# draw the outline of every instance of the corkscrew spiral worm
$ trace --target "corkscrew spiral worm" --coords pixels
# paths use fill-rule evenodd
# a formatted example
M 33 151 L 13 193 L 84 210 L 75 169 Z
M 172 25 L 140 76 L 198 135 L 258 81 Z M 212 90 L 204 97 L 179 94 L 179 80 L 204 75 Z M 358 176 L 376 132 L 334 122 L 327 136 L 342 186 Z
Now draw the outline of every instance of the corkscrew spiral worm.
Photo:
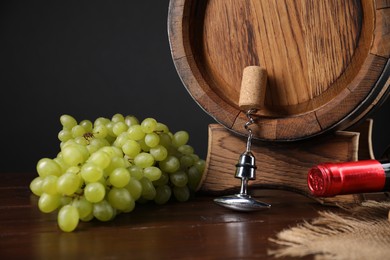
M 251 151 L 251 146 L 253 135 L 252 130 L 249 126 L 253 124 L 254 122 L 254 120 L 252 116 L 257 110 L 258 109 L 249 109 L 246 113 L 246 118 L 247 116 L 248 120 L 245 124 L 244 127 L 248 133 L 248 137 L 246 147 L 246 151 L 249 152 Z

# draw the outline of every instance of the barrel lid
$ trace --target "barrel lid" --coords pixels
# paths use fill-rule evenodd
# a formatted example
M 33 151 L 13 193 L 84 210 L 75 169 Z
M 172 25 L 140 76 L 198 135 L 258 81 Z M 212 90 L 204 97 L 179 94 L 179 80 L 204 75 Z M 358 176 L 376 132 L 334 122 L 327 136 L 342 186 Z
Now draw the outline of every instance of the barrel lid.
M 345 0 L 295 1 L 276 1 L 272 0 L 254 1 L 219 0 L 171 0 L 169 5 L 168 24 L 168 31 L 172 57 L 178 73 L 183 83 L 193 98 L 204 110 L 218 122 L 234 132 L 245 134 L 244 125 L 246 121 L 245 111 L 241 111 L 238 105 L 242 72 L 245 67 L 254 65 L 266 68 L 268 77 L 264 108 L 256 112 L 253 130 L 254 137 L 262 140 L 285 141 L 305 139 L 335 130 L 343 130 L 365 117 L 382 103 L 389 96 L 390 54 L 390 2 L 378 0 L 366 1 Z

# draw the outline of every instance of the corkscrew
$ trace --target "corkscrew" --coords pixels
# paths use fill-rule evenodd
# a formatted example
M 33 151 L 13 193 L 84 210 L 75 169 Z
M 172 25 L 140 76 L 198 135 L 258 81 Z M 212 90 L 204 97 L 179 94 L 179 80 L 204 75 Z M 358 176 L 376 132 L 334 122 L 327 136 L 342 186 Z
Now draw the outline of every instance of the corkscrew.
M 252 129 L 249 127 L 255 122 L 253 116 L 262 106 L 264 101 L 266 81 L 266 70 L 257 66 L 249 66 L 244 69 L 241 87 L 239 104 L 240 108 L 246 111 L 246 116 L 248 120 L 244 126 L 248 134 L 247 136 L 246 149 L 240 156 L 236 168 L 235 177 L 241 179 L 240 192 L 237 194 L 219 197 L 214 199 L 214 202 L 221 206 L 239 211 L 252 211 L 268 209 L 272 205 L 258 201 L 248 194 L 248 181 L 256 179 L 256 165 L 255 158 L 251 151 L 252 140 L 253 136 Z

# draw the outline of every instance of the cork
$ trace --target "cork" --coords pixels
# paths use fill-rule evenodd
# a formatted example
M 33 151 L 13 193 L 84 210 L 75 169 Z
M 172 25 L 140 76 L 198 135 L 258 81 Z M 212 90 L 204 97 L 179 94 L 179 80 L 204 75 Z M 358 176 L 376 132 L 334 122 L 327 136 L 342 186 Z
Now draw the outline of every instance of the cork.
M 264 106 L 264 102 L 266 89 L 267 79 L 267 74 L 266 69 L 259 66 L 249 66 L 244 68 L 243 73 L 239 101 L 239 106 L 243 111 L 247 111 L 250 109 L 255 109 L 259 110 Z

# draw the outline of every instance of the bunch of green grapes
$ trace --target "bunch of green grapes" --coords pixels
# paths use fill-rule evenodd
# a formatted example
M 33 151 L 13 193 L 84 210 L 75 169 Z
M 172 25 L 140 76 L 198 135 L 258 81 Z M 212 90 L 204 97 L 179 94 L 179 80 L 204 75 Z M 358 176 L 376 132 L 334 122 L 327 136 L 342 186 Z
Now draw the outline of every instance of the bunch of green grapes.
M 31 181 L 30 188 L 35 195 L 39 196 L 38 207 L 42 212 L 47 213 L 58 211 L 57 221 L 60 229 L 66 232 L 70 232 L 77 228 L 79 221 L 89 221 L 95 218 L 101 221 L 110 221 L 118 214 L 133 211 L 137 203 L 144 203 L 150 201 L 160 205 L 165 204 L 173 198 L 181 202 L 187 201 L 190 197 L 191 193 L 195 192 L 201 180 L 205 165 L 205 161 L 195 154 L 193 147 L 188 144 L 189 136 L 187 131 L 170 132 L 168 127 L 152 118 L 146 118 L 141 122 L 134 116 L 125 116 L 116 113 L 111 119 L 102 117 L 98 118 L 93 122 L 89 120 L 85 120 L 78 122 L 71 115 L 63 115 L 59 118 L 63 128 L 57 135 L 60 142 L 60 151 L 55 158 L 43 158 L 38 161 L 37 166 L 38 176 Z

